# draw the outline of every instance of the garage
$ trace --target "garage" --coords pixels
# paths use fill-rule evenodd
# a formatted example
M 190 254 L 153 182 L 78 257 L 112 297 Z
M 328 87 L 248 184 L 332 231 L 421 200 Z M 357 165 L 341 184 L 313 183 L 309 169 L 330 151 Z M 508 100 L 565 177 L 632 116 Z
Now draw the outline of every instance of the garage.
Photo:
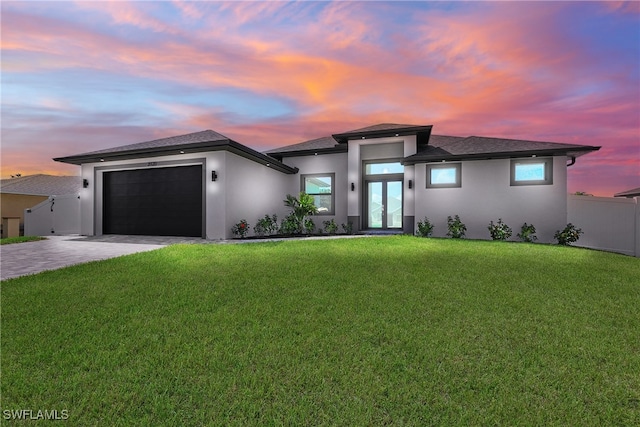
M 104 172 L 103 177 L 103 234 L 142 235 L 203 237 L 203 178 L 202 165 L 183 166 Z

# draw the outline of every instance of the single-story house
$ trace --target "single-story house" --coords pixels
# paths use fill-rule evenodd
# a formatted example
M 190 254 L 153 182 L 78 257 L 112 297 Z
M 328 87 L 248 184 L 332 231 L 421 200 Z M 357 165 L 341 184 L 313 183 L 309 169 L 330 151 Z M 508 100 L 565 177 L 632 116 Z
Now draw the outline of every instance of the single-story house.
M 80 176 L 57 176 L 42 174 L 34 174 L 36 175 L 21 176 L 0 180 L 0 212 L 3 219 L 19 219 L 20 230 L 24 229 L 24 213 L 25 209 L 31 208 L 48 199 L 52 196 L 64 196 L 68 195 L 79 194 L 82 187 Z M 6 221 L 3 221 L 3 236 L 7 234 L 5 229 Z
M 318 209 L 316 225 L 333 218 L 337 224 L 351 222 L 355 231 L 394 231 L 413 233 L 417 222 L 427 216 L 435 226 L 434 236 L 444 236 L 447 231 L 447 216 L 458 215 L 467 226 L 467 238 L 489 238 L 487 224 L 500 218 L 517 232 L 524 222 L 535 225 L 540 241 L 552 241 L 554 232 L 567 224 L 567 170 L 580 156 L 600 148 L 592 146 L 495 138 L 432 135 L 432 125 L 378 124 L 370 127 L 334 134 L 261 153 L 211 130 L 53 159 L 62 162 L 80 165 L 84 187 L 81 192 L 81 233 L 86 235 L 123 234 L 194 236 L 210 239 L 232 238 L 230 228 L 244 218 L 252 225 L 266 214 L 286 215 L 285 196 L 305 191 L 314 196 Z

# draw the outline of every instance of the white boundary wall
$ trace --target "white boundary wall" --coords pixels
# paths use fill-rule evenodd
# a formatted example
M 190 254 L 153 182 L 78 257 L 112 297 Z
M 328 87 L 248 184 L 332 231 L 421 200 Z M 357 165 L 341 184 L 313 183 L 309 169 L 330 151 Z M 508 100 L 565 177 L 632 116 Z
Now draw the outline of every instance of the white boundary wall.
M 80 233 L 80 195 L 75 195 L 51 196 L 46 200 L 31 208 L 25 210 L 24 219 L 24 236 L 68 235 Z
M 567 204 L 567 222 L 571 223 L 584 231 L 574 246 L 579 246 L 621 253 L 633 256 L 640 257 L 640 207 L 636 198 L 615 198 L 568 195 Z

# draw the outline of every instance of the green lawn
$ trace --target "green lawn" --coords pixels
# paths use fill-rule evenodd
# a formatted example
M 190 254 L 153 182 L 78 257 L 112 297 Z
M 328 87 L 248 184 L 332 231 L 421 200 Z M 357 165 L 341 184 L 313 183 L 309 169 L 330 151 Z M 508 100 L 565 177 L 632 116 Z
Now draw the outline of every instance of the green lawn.
M 521 425 L 638 425 L 640 421 L 640 259 L 571 247 L 497 242 L 389 237 L 219 245 L 182 245 L 2 282 L 2 410 L 67 410 L 72 425 Z
M 21 236 L 19 237 L 14 237 L 4 238 L 0 239 L 0 245 L 9 244 L 22 243 L 34 241 L 45 240 L 47 239 L 45 237 L 33 236 Z

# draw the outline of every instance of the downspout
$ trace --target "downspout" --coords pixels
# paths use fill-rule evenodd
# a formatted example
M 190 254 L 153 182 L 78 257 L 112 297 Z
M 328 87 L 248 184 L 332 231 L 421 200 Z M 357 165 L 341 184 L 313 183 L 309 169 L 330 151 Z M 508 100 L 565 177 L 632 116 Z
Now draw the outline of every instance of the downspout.
M 576 162 L 576 158 L 575 156 L 571 156 L 571 161 L 565 166 L 569 167 L 575 164 Z

